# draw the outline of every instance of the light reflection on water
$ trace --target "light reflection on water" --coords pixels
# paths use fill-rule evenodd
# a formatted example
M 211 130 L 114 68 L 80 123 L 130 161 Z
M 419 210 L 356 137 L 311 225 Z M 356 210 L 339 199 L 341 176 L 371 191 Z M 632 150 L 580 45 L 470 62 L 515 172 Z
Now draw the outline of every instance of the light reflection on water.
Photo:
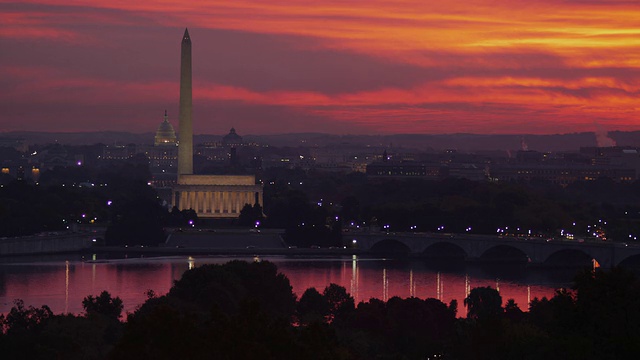
M 326 258 L 267 256 L 259 259 L 274 262 L 280 271 L 288 277 L 295 293 L 300 297 L 307 288 L 314 287 L 321 291 L 331 282 L 345 287 L 358 302 L 375 298 L 386 300 L 394 296 L 404 297 L 436 298 L 448 303 L 455 298 L 459 305 L 459 315 L 464 315 L 463 300 L 473 287 L 488 286 L 499 289 L 504 302 L 512 297 L 525 311 L 529 301 L 536 297 L 553 296 L 555 289 L 570 286 L 571 275 L 574 271 L 560 273 L 528 269 L 524 270 L 511 267 L 494 269 L 460 265 L 462 266 L 446 269 L 431 266 L 422 261 L 394 260 L 375 258 L 340 257 Z M 26 305 L 40 306 L 46 304 L 56 313 L 82 313 L 82 298 L 91 295 L 98 295 L 103 289 L 123 300 L 126 312 L 131 312 L 146 299 L 146 290 L 152 290 L 158 295 L 165 295 L 172 285 L 187 269 L 206 264 L 221 264 L 234 259 L 254 261 L 255 257 L 231 257 L 182 256 L 103 259 L 91 257 L 65 257 L 24 258 L 4 259 L 0 266 L 0 313 L 7 313 L 13 305 L 13 299 L 23 299 Z

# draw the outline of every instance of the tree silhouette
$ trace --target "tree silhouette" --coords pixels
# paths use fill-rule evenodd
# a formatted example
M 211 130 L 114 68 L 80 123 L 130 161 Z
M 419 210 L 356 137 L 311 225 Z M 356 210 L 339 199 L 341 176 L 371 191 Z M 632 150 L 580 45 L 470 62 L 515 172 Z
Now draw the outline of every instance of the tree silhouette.
M 299 300 L 296 307 L 296 313 L 298 320 L 301 324 L 308 324 L 315 321 L 320 322 L 324 322 L 329 312 L 329 305 L 325 297 L 316 290 L 317 289 L 313 287 L 307 289 L 303 294 Z
M 239 226 L 248 226 L 252 227 L 258 225 L 257 221 L 258 222 L 264 219 L 262 207 L 256 202 L 253 206 L 249 204 L 245 204 L 240 212 L 238 222 Z
M 83 299 L 82 304 L 88 317 L 97 315 L 104 316 L 109 319 L 118 320 L 122 315 L 123 303 L 121 299 L 118 297 L 113 298 L 108 291 L 104 291 L 98 296 L 94 298 L 91 294 Z
M 467 318 L 471 319 L 484 320 L 498 317 L 503 313 L 502 302 L 502 298 L 497 290 L 490 287 L 478 287 L 472 289 L 469 294 L 464 300 L 464 303 L 468 309 Z
M 351 313 L 355 308 L 354 298 L 349 295 L 344 287 L 332 283 L 323 290 L 323 295 L 328 305 L 328 321 L 332 321 L 338 318 L 342 318 Z

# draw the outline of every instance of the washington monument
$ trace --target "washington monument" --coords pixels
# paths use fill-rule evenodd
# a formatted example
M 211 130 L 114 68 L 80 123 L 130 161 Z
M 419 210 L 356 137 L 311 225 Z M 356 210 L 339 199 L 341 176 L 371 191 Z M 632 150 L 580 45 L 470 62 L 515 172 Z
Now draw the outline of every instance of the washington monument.
M 181 45 L 180 94 L 178 165 L 178 176 L 176 185 L 173 187 L 171 203 L 180 210 L 193 209 L 199 218 L 237 218 L 245 205 L 258 204 L 262 207 L 263 195 L 262 184 L 256 184 L 255 175 L 193 175 L 193 141 L 192 118 L 192 77 L 191 40 L 187 29 L 185 29 Z
M 192 114 L 192 71 L 191 48 L 191 40 L 187 29 L 185 29 L 181 45 L 180 93 L 179 114 L 179 136 L 178 159 L 178 175 L 189 174 L 193 174 L 193 145 Z

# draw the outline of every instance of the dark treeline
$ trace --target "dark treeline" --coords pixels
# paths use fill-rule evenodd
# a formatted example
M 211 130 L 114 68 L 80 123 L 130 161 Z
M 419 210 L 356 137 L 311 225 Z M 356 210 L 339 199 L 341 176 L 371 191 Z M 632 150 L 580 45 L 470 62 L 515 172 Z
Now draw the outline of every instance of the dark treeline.
M 137 244 L 152 245 L 164 241 L 165 235 L 162 229 L 167 226 L 186 226 L 189 220 L 197 218 L 194 211 L 168 211 L 154 189 L 148 185 L 151 175 L 144 159 L 134 158 L 128 161 L 113 161 L 98 167 L 60 167 L 44 172 L 37 184 L 14 180 L 7 182 L 0 187 L 0 237 L 23 236 L 46 232 L 56 232 L 90 226 L 100 226 L 107 227 L 107 243 L 111 245 Z
M 261 176 L 264 183 L 264 207 L 248 203 L 232 226 L 255 226 L 284 229 L 288 244 L 302 246 L 342 246 L 341 235 L 348 227 L 381 228 L 390 231 L 420 231 L 469 232 L 479 234 L 496 234 L 497 229 L 509 228 L 508 233 L 557 236 L 564 230 L 580 238 L 591 237 L 595 227 L 613 241 L 638 241 L 640 229 L 640 180 L 630 184 L 613 182 L 607 179 L 574 183 L 566 187 L 548 183 L 503 183 L 481 182 L 452 178 L 438 181 L 416 179 L 372 178 L 360 173 L 338 174 L 299 170 L 267 169 Z M 0 191 L 0 237 L 29 235 L 41 232 L 63 230 L 75 223 L 88 224 L 93 218 L 97 224 L 107 227 L 107 245 L 154 245 L 164 240 L 163 228 L 188 226 L 190 219 L 202 227 L 194 211 L 170 210 L 148 184 L 151 178 L 146 158 L 137 156 L 126 161 L 113 161 L 96 166 L 57 168 L 43 172 L 37 185 L 19 181 L 4 181 Z
M 311 171 L 276 169 L 269 169 L 264 175 L 266 224 L 287 229 L 291 239 L 306 244 L 313 234 L 321 238 L 340 228 L 344 229 L 352 224 L 364 227 L 372 226 L 393 231 L 440 231 L 455 233 L 468 231 L 478 234 L 496 234 L 497 229 L 509 228 L 508 233 L 530 234 L 556 237 L 564 230 L 581 238 L 592 236 L 595 224 L 613 241 L 634 241 L 630 234 L 640 238 L 640 181 L 629 184 L 602 179 L 574 183 L 566 187 L 549 183 L 493 183 L 451 178 L 443 180 L 384 178 L 372 178 L 360 173 L 344 175 Z
M 640 354 L 640 283 L 634 275 L 621 269 L 579 273 L 572 290 L 561 290 L 551 299 L 534 299 L 528 311 L 523 311 L 511 300 L 504 302 L 498 292 L 491 288 L 473 288 L 464 302 L 468 311 L 466 317 L 457 317 L 458 305 L 454 300 L 448 305 L 436 299 L 401 298 L 395 297 L 385 301 L 374 299 L 356 304 L 344 288 L 332 283 L 321 291 L 309 288 L 297 299 L 287 278 L 271 263 L 233 261 L 223 265 L 205 265 L 185 272 L 165 296 L 158 296 L 148 290 L 148 300 L 122 321 L 122 301 L 106 292 L 85 298 L 83 302 L 85 313 L 81 315 L 53 314 L 48 307 L 27 307 L 18 300 L 11 311 L 0 318 L 0 351 L 4 359 L 212 359 L 564 359 L 636 359 Z

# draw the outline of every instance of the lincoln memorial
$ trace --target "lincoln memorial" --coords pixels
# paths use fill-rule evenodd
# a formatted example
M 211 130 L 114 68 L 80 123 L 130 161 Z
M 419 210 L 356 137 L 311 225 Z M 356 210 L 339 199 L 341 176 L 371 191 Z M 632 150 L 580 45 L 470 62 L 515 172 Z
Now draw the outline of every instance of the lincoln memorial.
M 256 203 L 262 205 L 262 186 L 255 183 L 255 177 L 251 175 L 179 175 L 178 184 L 173 188 L 172 199 L 172 205 L 176 206 L 179 210 L 192 209 L 197 213 L 198 217 L 207 218 L 236 218 L 246 204 L 252 205 Z

